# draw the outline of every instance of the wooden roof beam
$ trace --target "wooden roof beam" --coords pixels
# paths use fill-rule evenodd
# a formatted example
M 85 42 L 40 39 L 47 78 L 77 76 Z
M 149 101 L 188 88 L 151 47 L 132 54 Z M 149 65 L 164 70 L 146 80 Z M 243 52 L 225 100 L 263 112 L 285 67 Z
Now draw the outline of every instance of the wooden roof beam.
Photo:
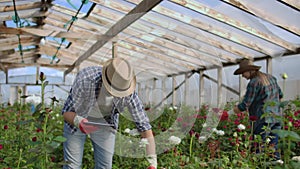
M 52 30 L 48 29 L 36 28 L 8 28 L 0 27 L 0 34 L 12 34 L 17 35 L 15 34 L 24 35 L 32 35 L 40 37 L 48 37 L 65 38 L 69 40 L 70 42 L 70 39 L 78 39 L 83 40 L 81 39 L 94 40 L 105 40 L 109 37 L 105 37 L 104 35 L 100 35 L 99 33 L 96 33 L 82 32 L 79 34 L 75 32 L 71 32 Z
M 273 24 L 281 27 L 298 35 L 300 35 L 300 28 L 295 26 L 284 23 L 277 20 L 277 19 L 273 17 L 275 16 L 265 15 L 268 14 L 264 11 L 259 10 L 254 7 L 250 7 L 249 5 L 243 4 L 243 2 L 238 0 L 221 0 L 236 7 L 244 10 L 250 13 L 267 21 Z M 297 0 L 294 1 L 296 2 L 294 3 L 299 4 L 299 1 Z
M 278 0 L 280 1 L 290 5 L 294 7 L 299 10 L 300 10 L 300 5 L 299 0 Z
M 30 18 L 35 17 L 42 17 L 47 16 L 47 13 L 49 13 L 45 11 L 41 11 L 40 8 L 36 8 L 34 9 L 22 10 L 18 11 L 18 16 L 22 19 Z M 12 16 L 16 15 L 15 14 L 14 11 L 9 11 L 11 12 L 5 12 L 1 13 L 0 18 L 0 22 L 7 21 L 8 21 L 12 20 Z
M 277 36 L 267 33 L 261 31 L 255 28 L 245 24 L 241 22 L 223 14 L 213 9 L 212 9 L 208 6 L 195 1 L 187 0 L 184 3 L 180 0 L 170 0 L 170 1 L 185 7 L 196 11 L 202 14 L 210 17 L 227 24 L 237 28 L 241 30 L 256 36 L 263 39 L 280 46 L 292 51 L 296 51 L 297 50 L 297 46 L 280 38 Z
M 50 64 L 36 63 L 17 63 L 5 62 L 1 62 L 4 66 L 12 68 L 13 67 L 21 67 L 36 66 L 46 67 L 55 68 L 69 68 L 72 66 L 70 65 L 60 65 L 52 64 L 48 63 Z
M 112 38 L 115 36 L 130 25 L 131 24 L 137 20 L 150 10 L 156 6 L 156 5 L 162 1 L 163 0 L 144 0 L 139 4 L 126 15 L 108 30 L 104 35 Z M 87 52 L 80 56 L 75 62 L 71 68 L 67 69 L 64 73 L 65 75 L 69 73 L 84 60 L 86 59 L 104 45 L 107 41 L 105 41 L 99 40 L 101 41 L 97 41 L 94 45 L 89 48 Z
M 168 23 L 171 22 L 164 19 L 160 18 L 160 21 L 155 21 L 157 20 L 152 18 L 157 18 L 157 15 L 153 15 L 152 13 L 144 17 L 138 22 L 133 25 L 129 28 L 124 31 L 125 32 L 131 28 L 132 27 L 141 30 L 148 30 L 145 32 L 149 32 L 153 35 L 164 38 L 168 40 L 175 37 L 180 36 L 186 36 L 202 42 L 207 44 L 212 45 L 222 50 L 224 50 L 239 56 L 242 56 L 250 59 L 254 57 L 248 53 L 250 52 L 244 52 L 239 48 L 237 48 L 229 44 L 219 42 L 215 38 L 206 36 L 207 37 L 195 36 L 197 33 L 191 30 L 187 31 L 181 27 L 178 26 L 174 28 L 170 28 Z M 110 8 L 114 10 L 120 10 L 123 12 L 127 12 L 130 8 L 129 3 L 128 5 L 120 4 L 113 2 L 109 3 L 105 1 L 100 1 L 101 5 L 105 5 L 108 8 Z M 98 11 L 96 7 L 93 12 L 106 17 L 110 19 L 115 20 L 116 16 L 116 14 L 109 12 L 104 8 Z M 234 60 L 232 57 L 224 56 L 218 53 L 217 52 L 218 57 L 223 57 L 224 60 Z M 166 33 L 162 33 L 162 31 L 157 31 L 156 29 L 160 30 L 161 28 L 169 30 L 167 31 L 163 31 Z M 131 2 L 136 3 L 141 0 L 138 0 L 134 2 L 131 0 Z M 162 10 L 167 9 L 165 10 L 169 11 L 168 9 L 164 8 L 160 9 Z M 195 50 L 199 49 L 199 45 L 198 47 L 194 48 Z M 177 12 L 180 17 L 182 15 L 181 14 Z M 159 6 L 155 8 L 162 8 Z M 168 16 L 168 12 L 165 12 Z M 176 36 L 175 35 L 174 33 L 176 33 Z M 173 12 L 175 11 L 170 11 Z M 253 49 L 248 49 L 251 50 Z
M 17 1 L 16 3 L 16 7 L 17 11 L 22 10 L 37 8 L 40 8 L 45 7 L 46 4 L 44 4 L 40 1 L 42 0 L 37 0 L 35 1 Z M 14 7 L 12 2 L 11 1 L 9 2 L 0 2 L 0 12 L 5 12 L 14 11 Z M 51 5 L 47 5 L 48 7 Z

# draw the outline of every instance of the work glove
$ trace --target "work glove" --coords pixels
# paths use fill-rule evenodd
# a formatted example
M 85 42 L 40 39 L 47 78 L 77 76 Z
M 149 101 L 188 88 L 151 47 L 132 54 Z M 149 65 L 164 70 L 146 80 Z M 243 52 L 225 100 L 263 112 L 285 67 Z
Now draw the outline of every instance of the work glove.
M 76 115 L 73 122 L 75 126 L 81 130 L 81 132 L 86 133 L 84 134 L 89 134 L 93 132 L 98 130 L 99 128 L 99 126 L 97 126 L 89 124 L 86 124 L 84 123 L 89 121 L 87 119 L 80 116 Z
M 150 163 L 150 166 L 146 169 L 156 169 L 157 167 L 157 155 L 156 154 L 154 155 L 148 155 L 146 158 L 149 163 Z

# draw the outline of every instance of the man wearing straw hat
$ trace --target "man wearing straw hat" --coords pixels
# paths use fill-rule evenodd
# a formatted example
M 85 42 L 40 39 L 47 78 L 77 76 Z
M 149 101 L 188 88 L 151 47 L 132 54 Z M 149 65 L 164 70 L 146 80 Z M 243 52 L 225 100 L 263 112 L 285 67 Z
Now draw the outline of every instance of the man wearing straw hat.
M 136 85 L 136 77 L 132 68 L 128 61 L 121 58 L 116 58 L 108 60 L 104 65 L 103 68 L 98 66 L 88 67 L 80 71 L 76 77 L 62 111 L 65 122 L 64 127 L 64 135 L 67 139 L 63 146 L 64 152 L 64 159 L 68 164 L 64 165 L 63 169 L 78 169 L 82 167 L 83 149 L 85 141 L 87 135 L 89 135 L 92 141 L 94 151 L 95 169 L 108 169 L 112 168 L 112 159 L 114 151 L 115 141 L 115 136 L 118 125 L 119 114 L 127 107 L 137 128 L 140 133 L 142 138 L 146 138 L 149 144 L 146 146 L 147 158 L 150 164 L 150 168 L 157 168 L 157 159 L 155 149 L 155 143 L 149 119 L 143 109 L 143 105 L 135 91 Z
M 234 107 L 234 112 L 238 113 L 242 111 L 248 111 L 251 118 L 255 120 L 253 127 L 253 135 L 261 135 L 264 142 L 270 139 L 269 145 L 275 146 L 274 160 L 280 160 L 280 155 L 277 150 L 278 140 L 278 135 L 269 131 L 265 128 L 276 129 L 280 129 L 281 127 L 280 121 L 275 117 L 280 115 L 280 106 L 279 108 L 280 99 L 284 96 L 277 82 L 276 78 L 269 74 L 263 73 L 259 71 L 261 67 L 259 66 L 253 65 L 251 61 L 245 59 L 240 62 L 239 67 L 234 73 L 234 75 L 242 75 L 245 79 L 250 80 L 247 86 L 247 89 L 244 97 L 241 103 L 240 103 Z

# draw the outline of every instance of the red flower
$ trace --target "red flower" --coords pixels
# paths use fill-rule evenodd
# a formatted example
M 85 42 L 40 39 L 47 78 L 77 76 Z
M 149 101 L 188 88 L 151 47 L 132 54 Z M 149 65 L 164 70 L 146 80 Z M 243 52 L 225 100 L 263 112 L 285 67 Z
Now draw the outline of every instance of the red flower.
M 3 145 L 1 143 L 0 146 L 0 150 L 3 149 Z
M 8 129 L 8 125 L 5 125 L 4 128 L 6 131 Z
M 34 142 L 38 141 L 37 140 L 37 137 L 33 137 L 32 140 Z
M 222 115 L 220 119 L 221 121 L 225 121 L 228 120 L 228 116 L 229 116 L 227 111 L 223 111 Z
M 157 169 L 153 166 L 150 166 L 146 169 Z
M 38 132 L 38 133 L 43 131 L 43 130 L 39 128 L 35 131 L 37 132 Z
M 55 162 L 55 157 L 53 155 L 51 158 L 52 163 L 53 162 Z
M 258 117 L 256 116 L 251 116 L 249 117 L 250 121 L 257 121 L 258 119 Z
M 195 133 L 195 131 L 194 130 L 190 130 L 189 132 L 190 136 L 194 135 Z

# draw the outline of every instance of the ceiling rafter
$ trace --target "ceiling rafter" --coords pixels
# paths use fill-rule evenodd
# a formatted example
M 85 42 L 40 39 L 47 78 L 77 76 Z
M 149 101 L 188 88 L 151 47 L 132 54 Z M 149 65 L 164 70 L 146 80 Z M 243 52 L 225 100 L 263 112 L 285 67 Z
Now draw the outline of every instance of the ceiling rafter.
M 144 15 L 147 12 L 157 5 L 162 0 L 144 0 L 132 10 L 125 16 L 109 29 L 105 34 L 105 36 L 109 36 L 113 37 L 115 36 L 128 26 Z M 76 65 L 77 67 L 81 62 L 87 58 L 96 51 L 97 51 L 97 49 L 103 46 L 106 42 L 107 41 L 97 41 L 89 50 L 78 58 L 75 63 L 74 63 L 72 68 L 70 68 L 64 72 L 65 75 L 72 71 Z
M 298 27 L 293 26 L 293 24 L 292 23 L 288 24 L 283 23 L 285 22 L 280 22 L 280 21 L 274 18 L 274 16 L 266 15 L 267 13 L 265 11 L 257 10 L 254 8 L 250 8 L 250 6 L 247 6 L 241 2 L 240 2 L 237 0 L 221 0 L 228 3 L 236 7 L 244 10 L 267 21 L 273 24 L 281 27 L 294 33 L 298 35 L 300 35 L 300 28 Z M 299 5 L 299 2 L 295 2 L 295 4 L 298 3 Z
M 297 46 L 278 37 L 279 36 L 275 36 L 272 34 L 268 34 L 261 31 L 257 29 L 239 21 L 231 18 L 208 7 L 208 6 L 195 1 L 187 0 L 184 3 L 180 0 L 170 0 L 170 1 L 188 8 L 215 19 L 222 22 L 230 25 L 241 30 L 256 36 L 263 39 L 267 40 L 270 42 L 285 48 L 292 51 L 296 51 L 297 50 Z

